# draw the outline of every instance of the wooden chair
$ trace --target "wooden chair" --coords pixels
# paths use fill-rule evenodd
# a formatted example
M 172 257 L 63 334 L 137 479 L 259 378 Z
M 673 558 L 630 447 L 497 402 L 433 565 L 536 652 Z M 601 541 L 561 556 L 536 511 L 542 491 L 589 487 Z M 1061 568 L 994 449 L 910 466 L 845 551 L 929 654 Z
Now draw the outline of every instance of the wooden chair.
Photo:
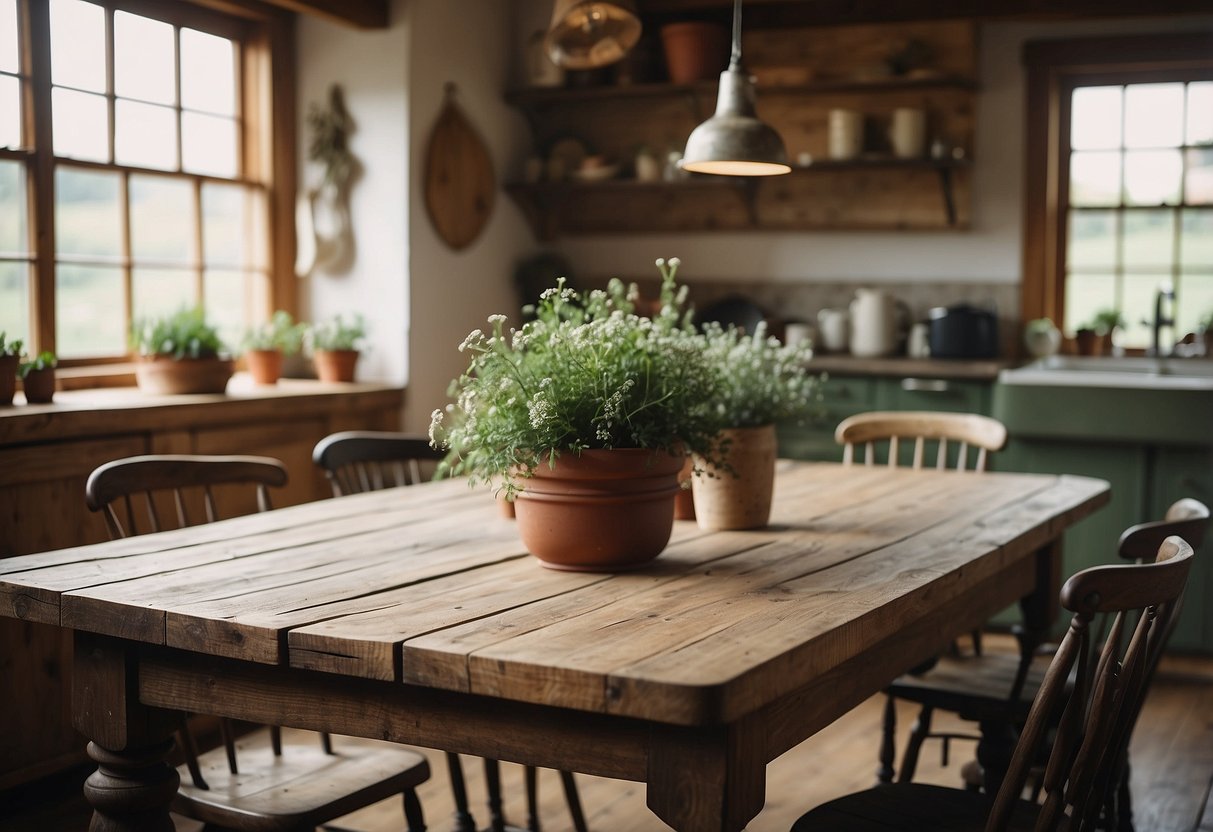
M 888 689 L 890 698 L 908 700 L 922 705 L 920 713 L 911 732 L 898 776 L 900 783 L 913 780 L 922 744 L 928 738 L 981 740 L 981 736 L 970 734 L 937 734 L 930 732 L 933 713 L 939 710 L 953 712 L 963 719 L 980 724 L 984 730 L 1002 730 L 1008 725 L 1021 725 L 1044 677 L 1048 656 L 1022 650 L 1015 652 L 991 652 L 965 657 L 943 656 L 926 673 L 901 676 Z M 1196 550 L 1203 544 L 1210 515 L 1209 507 L 1194 499 L 1185 497 L 1171 505 L 1161 520 L 1138 524 L 1122 533 L 1118 546 L 1119 557 L 1128 562 L 1140 563 L 1153 556 L 1166 537 L 1180 536 Z M 1127 780 L 1120 798 L 1124 818 L 1131 817 Z M 892 752 L 889 748 L 889 758 L 882 761 L 882 769 L 892 766 Z M 971 785 L 980 786 L 980 767 Z
M 910 439 L 914 441 L 913 469 L 922 469 L 928 440 L 937 443 L 935 467 L 940 470 L 948 468 L 948 442 L 957 443 L 957 470 L 966 470 L 969 447 L 978 449 L 972 470 L 985 471 L 988 452 L 1003 449 L 1007 439 L 1007 429 L 995 419 L 974 414 L 922 412 L 888 412 L 876 411 L 853 415 L 843 420 L 835 430 L 835 441 L 844 445 L 844 464 L 853 464 L 856 444 L 864 447 L 864 465 L 876 465 L 876 444 L 888 441 L 886 464 L 895 468 L 899 463 L 901 441 Z
M 319 735 L 319 742 L 288 741 L 285 748 L 279 727 L 271 726 L 237 738 L 231 722 L 225 719 L 218 720 L 223 746 L 200 755 L 187 719 L 177 734 L 185 762 L 179 769 L 181 784 L 171 806 L 176 813 L 204 822 L 207 830 L 312 830 L 318 825 L 397 794 L 402 794 L 409 832 L 423 832 L 425 825 L 415 789 L 430 776 L 426 759 L 412 750 L 389 746 L 336 748 L 327 734 Z M 237 506 L 235 514 L 271 509 L 269 488 L 285 486 L 289 475 L 280 460 L 253 456 L 150 455 L 121 459 L 104 464 L 93 471 L 86 482 L 86 502 L 91 511 L 103 511 L 112 539 L 215 521 L 224 502 Z
M 1122 779 L 1131 730 L 1140 710 L 1150 672 L 1161 655 L 1190 570 L 1193 549 L 1181 538 L 1169 537 L 1161 544 L 1154 563 L 1100 566 L 1080 572 L 1069 579 L 1061 590 L 1061 603 L 1075 615 L 1054 656 L 1017 741 L 1008 770 L 992 800 L 988 794 L 916 783 L 885 784 L 831 801 L 801 816 L 792 827 L 793 832 L 865 830 L 934 830 L 938 832 L 1073 829 L 1117 828 L 1116 803 L 1112 796 Z M 1048 733 L 1053 735 L 1041 786 L 1044 799 L 1040 804 L 1022 799 L 1025 785 Z M 1102 649 L 1090 626 L 1097 614 L 1115 616 Z
M 446 453 L 433 448 L 426 437 L 407 433 L 370 431 L 347 431 L 333 434 L 321 440 L 313 451 L 313 462 L 325 471 L 336 497 L 418 483 L 425 478 L 427 463 L 437 463 Z M 456 809 L 456 832 L 475 832 L 475 823 L 470 813 L 460 756 L 450 752 L 446 754 Z M 504 820 L 500 784 L 500 763 L 496 760 L 484 758 L 491 831 L 498 832 L 507 828 Z M 587 827 L 575 781 L 571 772 L 561 771 L 560 776 L 575 831 L 585 832 Z M 528 811 L 527 830 L 538 830 L 537 770 L 527 765 L 524 769 Z
M 936 442 L 935 465 L 936 470 L 948 470 L 949 441 L 956 445 L 955 470 L 968 470 L 969 447 L 977 449 L 972 471 L 983 472 L 987 469 L 988 452 L 1001 450 L 1007 442 L 1007 429 L 998 420 L 975 414 L 902 411 L 898 412 L 874 411 L 854 415 L 843 420 L 835 430 L 835 441 L 844 446 L 844 464 L 855 464 L 855 449 L 857 445 L 864 448 L 864 465 L 877 465 L 877 444 L 887 443 L 885 464 L 894 468 L 900 464 L 900 448 L 903 441 L 912 439 L 914 451 L 911 466 L 922 470 L 928 442 Z M 886 703 L 879 759 L 878 780 L 883 783 L 891 782 L 894 776 L 896 712 L 895 697 L 890 690 Z M 971 632 L 974 654 L 982 654 L 982 634 L 979 627 Z M 952 734 L 933 734 L 943 740 L 945 761 Z M 925 721 L 920 714 L 919 723 L 928 733 L 930 711 L 924 706 Z M 911 748 L 915 761 L 921 739 Z M 926 670 L 933 662 L 920 669 Z

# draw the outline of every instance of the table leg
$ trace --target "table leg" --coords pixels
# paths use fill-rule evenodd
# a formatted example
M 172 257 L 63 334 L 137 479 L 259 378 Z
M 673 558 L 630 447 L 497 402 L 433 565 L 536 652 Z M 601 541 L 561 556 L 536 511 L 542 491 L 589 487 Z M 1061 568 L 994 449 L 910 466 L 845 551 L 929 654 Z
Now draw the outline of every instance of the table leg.
M 764 727 L 753 717 L 728 726 L 715 726 L 699 729 L 681 728 L 655 729 L 650 747 L 647 783 L 647 804 L 655 814 L 679 832 L 739 832 L 762 809 L 765 802 L 765 759 L 763 755 Z
M 174 826 L 169 815 L 169 805 L 180 781 L 177 772 L 164 759 L 172 746 L 172 735 L 181 718 L 180 713 L 145 706 L 139 701 L 136 647 L 129 642 L 83 633 L 75 633 L 73 669 L 73 715 L 75 726 L 91 740 L 87 753 L 98 763 L 98 770 L 87 779 L 83 793 L 95 811 L 89 832 L 172 832 Z

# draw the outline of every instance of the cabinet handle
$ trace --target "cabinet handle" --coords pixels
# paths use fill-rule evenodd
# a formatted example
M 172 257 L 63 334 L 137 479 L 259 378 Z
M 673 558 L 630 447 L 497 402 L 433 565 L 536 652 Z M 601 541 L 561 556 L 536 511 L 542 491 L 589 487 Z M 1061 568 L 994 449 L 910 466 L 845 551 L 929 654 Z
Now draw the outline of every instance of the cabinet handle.
M 913 392 L 945 393 L 950 391 L 950 386 L 947 380 L 939 379 L 926 379 L 909 377 L 905 378 L 901 381 L 901 387 L 904 391 Z

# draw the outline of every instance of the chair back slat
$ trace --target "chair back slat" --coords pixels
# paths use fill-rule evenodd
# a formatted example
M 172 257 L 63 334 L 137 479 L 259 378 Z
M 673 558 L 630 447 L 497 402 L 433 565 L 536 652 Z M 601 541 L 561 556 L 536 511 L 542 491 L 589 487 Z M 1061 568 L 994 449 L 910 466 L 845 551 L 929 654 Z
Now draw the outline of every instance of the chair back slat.
M 973 471 L 985 471 L 989 452 L 1002 449 L 1006 445 L 1007 433 L 1005 427 L 997 420 L 974 414 L 954 413 L 875 411 L 851 416 L 841 422 L 835 432 L 835 440 L 844 446 L 843 464 L 853 464 L 855 445 L 862 444 L 865 449 L 865 465 L 875 465 L 877 457 L 877 443 L 886 443 L 886 464 L 891 467 L 898 466 L 902 440 L 914 439 L 912 468 L 923 469 L 928 441 L 936 443 L 934 467 L 938 470 L 948 469 L 949 443 L 955 443 L 957 451 L 957 470 L 967 469 L 970 447 L 978 449 Z
M 1006 829 L 1047 730 L 1061 710 L 1056 736 L 1049 752 L 1043 786 L 1046 796 L 1034 827 L 1041 832 L 1060 828 L 1089 829 L 1095 824 L 1123 770 L 1128 740 L 1153 668 L 1166 643 L 1171 621 L 1183 592 L 1191 566 L 1193 550 L 1182 538 L 1168 537 L 1162 544 L 1153 563 L 1091 567 L 1069 578 L 1062 590 L 1062 604 L 1075 614 L 1031 708 L 1007 773 L 1000 787 L 986 825 L 987 832 Z M 1116 615 L 1097 660 L 1090 660 L 1089 624 L 1097 614 Z M 1075 687 L 1067 698 L 1064 681 L 1075 670 Z M 1123 637 L 1134 614 L 1136 618 L 1127 646 Z
M 313 461 L 326 472 L 335 496 L 340 496 L 409 485 L 423 480 L 422 463 L 438 463 L 446 454 L 432 447 L 425 436 L 395 432 L 373 431 L 347 431 L 333 434 L 322 440 L 313 451 Z

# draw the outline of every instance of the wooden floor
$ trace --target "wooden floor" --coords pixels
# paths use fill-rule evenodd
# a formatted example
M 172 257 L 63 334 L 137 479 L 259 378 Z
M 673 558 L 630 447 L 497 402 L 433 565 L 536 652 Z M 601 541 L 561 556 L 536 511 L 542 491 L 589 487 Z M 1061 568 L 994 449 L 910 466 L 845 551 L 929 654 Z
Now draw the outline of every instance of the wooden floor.
M 1135 819 L 1137 832 L 1213 832 L 1213 805 L 1210 801 L 1210 785 L 1213 780 L 1213 660 L 1168 659 L 1159 672 L 1135 734 L 1131 753 Z M 883 699 L 876 696 L 768 766 L 767 804 L 747 828 L 751 832 L 784 832 L 803 811 L 832 797 L 873 784 Z M 75 782 L 66 782 L 42 796 L 27 788 L 22 794 L 0 795 L 0 832 L 55 832 L 87 829 L 87 812 Z M 591 830 L 618 832 L 655 832 L 669 828 L 646 809 L 642 785 L 576 775 Z M 453 810 L 443 755 L 430 751 L 433 778 L 421 788 L 421 796 L 430 830 L 448 831 Z M 396 832 L 404 828 L 399 800 L 389 800 L 343 818 L 334 826 L 364 832 Z M 954 744 L 949 766 L 940 766 L 938 745 L 925 747 L 917 780 L 947 785 L 959 784 L 959 767 L 973 756 L 971 744 Z M 540 772 L 541 821 L 544 832 L 566 832 L 572 829 L 556 772 Z M 507 763 L 503 768 L 507 818 L 516 824 L 525 821 L 521 768 Z M 476 759 L 465 758 L 465 771 L 478 825 L 487 825 L 481 768 Z M 899 739 L 903 739 L 914 714 L 908 707 L 899 712 Z M 180 830 L 197 828 L 183 823 Z M 939 717 L 937 727 L 947 724 Z

